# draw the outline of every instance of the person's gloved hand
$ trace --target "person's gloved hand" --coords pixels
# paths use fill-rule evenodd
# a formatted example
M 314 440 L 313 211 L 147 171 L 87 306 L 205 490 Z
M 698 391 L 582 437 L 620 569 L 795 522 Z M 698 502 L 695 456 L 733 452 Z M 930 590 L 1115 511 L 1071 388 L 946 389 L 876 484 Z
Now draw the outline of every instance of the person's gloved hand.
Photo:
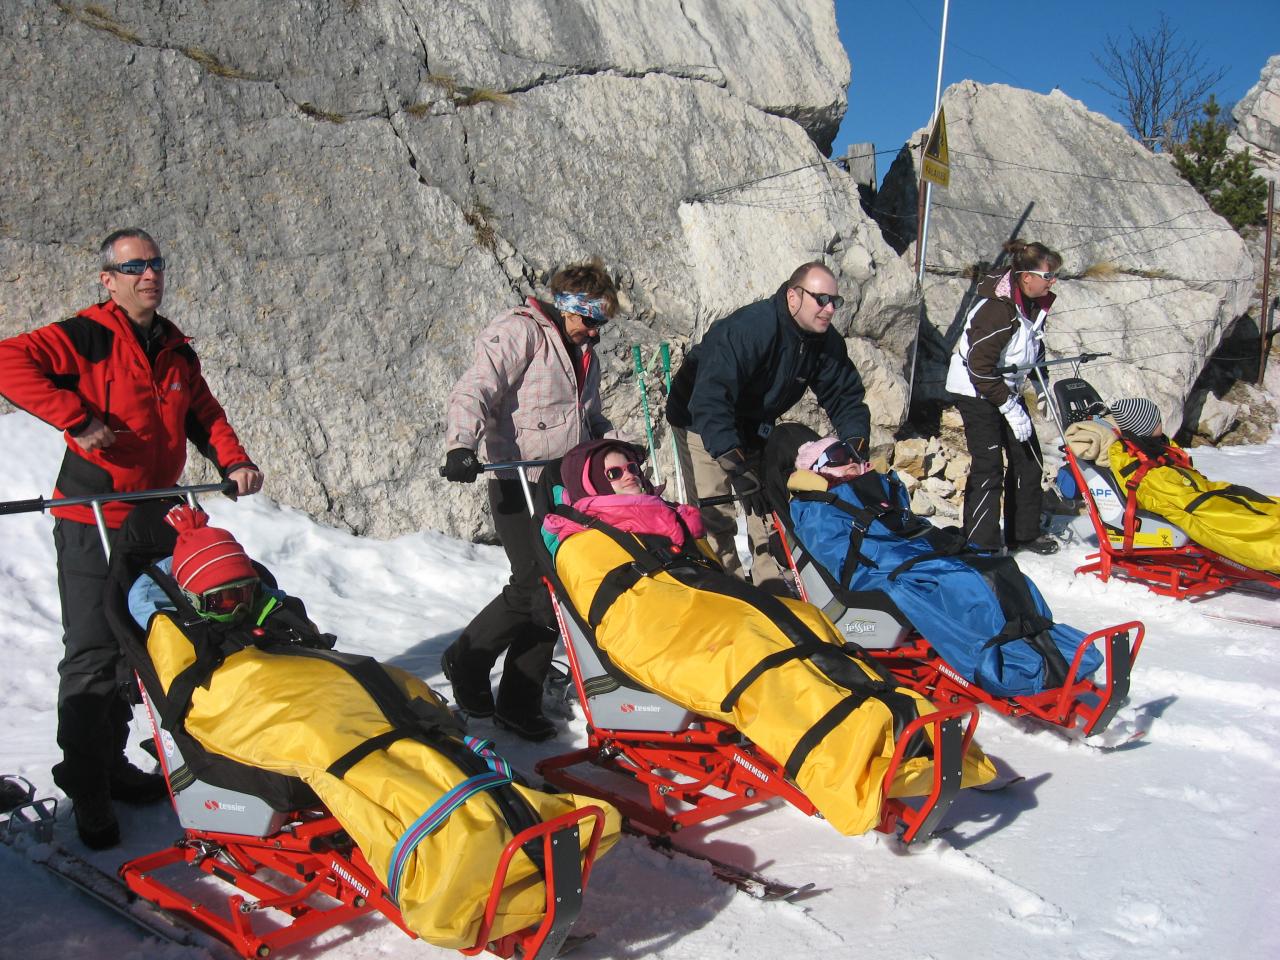
M 1030 380 L 1024 386 L 1022 392 L 1022 398 L 1028 410 L 1035 409 L 1038 417 L 1042 420 L 1046 419 L 1048 414 L 1048 405 L 1047 398 L 1038 381 Z
M 1025 442 L 1031 438 L 1033 431 L 1032 423 L 1027 411 L 1021 401 L 1020 397 L 1011 394 L 1004 404 L 999 407 L 999 411 L 1005 418 L 1016 439 L 1020 442 Z
M 482 466 L 474 451 L 466 448 L 455 448 L 447 451 L 445 463 L 440 472 L 451 482 L 468 483 L 473 483 L 482 471 Z
M 747 513 L 764 517 L 768 511 L 765 499 L 763 486 L 755 470 L 750 466 L 741 450 L 736 448 L 716 459 L 727 474 L 735 495 Z

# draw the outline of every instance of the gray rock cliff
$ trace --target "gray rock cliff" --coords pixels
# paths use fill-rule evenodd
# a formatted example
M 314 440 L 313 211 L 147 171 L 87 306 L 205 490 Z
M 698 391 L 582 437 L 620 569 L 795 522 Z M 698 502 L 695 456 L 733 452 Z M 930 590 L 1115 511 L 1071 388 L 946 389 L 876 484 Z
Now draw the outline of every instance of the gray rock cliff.
M 6 134 L 0 148 L 0 336 L 57 320 L 97 298 L 95 244 L 111 229 L 136 223 L 154 232 L 171 261 L 164 312 L 194 338 L 212 386 L 268 478 L 266 493 L 335 524 L 382 537 L 428 527 L 474 537 L 485 530 L 481 489 L 451 487 L 438 477 L 445 396 L 469 360 L 473 335 L 493 314 L 533 292 L 563 263 L 599 254 L 617 275 L 632 308 L 603 338 L 607 411 L 632 435 L 642 435 L 629 345 L 684 344 L 733 308 L 772 292 L 799 261 L 826 257 L 861 304 L 837 318 L 855 356 L 874 366 L 871 404 L 882 440 L 904 415 L 903 362 L 914 312 L 911 274 L 860 209 L 855 184 L 822 157 L 844 112 L 849 71 L 829 0 L 761 0 L 746 6 L 701 0 L 544 0 L 331 0 L 312 3 L 5 0 L 0 35 Z
M 1083 372 L 1105 398 L 1144 394 L 1158 403 L 1170 431 L 1181 425 L 1183 406 L 1205 361 L 1232 323 L 1246 311 L 1253 286 L 1253 265 L 1243 241 L 1164 160 L 1141 147 L 1121 127 L 1060 92 L 1044 95 L 1010 87 L 962 82 L 944 93 L 951 164 L 950 187 L 934 190 L 926 259 L 925 297 L 928 315 L 916 378 L 917 396 L 942 396 L 947 362 L 974 297 L 976 264 L 996 262 L 1006 239 L 1039 240 L 1064 254 L 1067 277 L 1058 282 L 1046 340 L 1050 358 L 1104 350 L 1112 355 L 1089 365 Z M 915 204 L 915 158 L 904 150 L 889 175 L 877 206 L 901 216 Z M 914 240 L 914 222 L 889 220 L 908 223 L 908 240 Z

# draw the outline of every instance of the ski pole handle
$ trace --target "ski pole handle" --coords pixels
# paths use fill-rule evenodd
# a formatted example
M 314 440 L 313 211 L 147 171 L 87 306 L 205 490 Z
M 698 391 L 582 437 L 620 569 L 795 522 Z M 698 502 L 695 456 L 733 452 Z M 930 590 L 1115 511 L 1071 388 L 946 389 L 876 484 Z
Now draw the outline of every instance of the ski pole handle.
M 44 512 L 46 501 L 38 497 L 33 499 L 16 501 L 0 502 L 0 515 L 15 514 L 29 512 Z
M 1040 367 L 1046 367 L 1070 363 L 1086 363 L 1102 357 L 1112 356 L 1110 352 L 1099 352 L 1095 353 L 1084 353 L 1074 356 L 1041 361 L 1026 365 L 1009 365 L 995 368 L 995 372 L 1000 374 L 1024 372 L 1036 369 Z
M 485 472 L 496 471 L 509 469 L 514 470 L 519 468 L 540 467 L 556 463 L 557 459 L 539 459 L 535 460 L 511 461 L 480 464 L 480 471 Z M 445 469 L 442 465 L 439 469 L 439 476 L 445 477 Z
M 693 504 L 699 508 L 706 507 L 718 506 L 739 501 L 740 497 L 735 494 L 726 494 L 706 498 L 696 499 Z
M 132 492 L 117 492 L 87 496 L 46 499 L 38 498 L 18 501 L 0 502 L 0 515 L 28 512 L 42 512 L 52 507 L 90 505 L 112 502 L 129 502 L 219 492 L 233 497 L 237 491 L 235 481 L 228 480 L 215 483 Z

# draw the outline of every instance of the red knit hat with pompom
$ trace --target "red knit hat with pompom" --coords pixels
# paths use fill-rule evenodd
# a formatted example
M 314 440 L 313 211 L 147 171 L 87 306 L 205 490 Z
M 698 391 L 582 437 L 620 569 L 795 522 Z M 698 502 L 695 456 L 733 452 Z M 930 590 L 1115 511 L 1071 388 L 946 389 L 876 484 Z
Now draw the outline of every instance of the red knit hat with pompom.
M 208 590 L 233 582 L 257 577 L 257 573 L 243 548 L 227 530 L 208 526 L 209 517 L 204 511 L 194 509 L 187 504 L 180 504 L 168 512 L 164 520 L 178 532 L 177 543 L 174 550 L 172 575 L 182 589 L 192 594 L 201 594 Z

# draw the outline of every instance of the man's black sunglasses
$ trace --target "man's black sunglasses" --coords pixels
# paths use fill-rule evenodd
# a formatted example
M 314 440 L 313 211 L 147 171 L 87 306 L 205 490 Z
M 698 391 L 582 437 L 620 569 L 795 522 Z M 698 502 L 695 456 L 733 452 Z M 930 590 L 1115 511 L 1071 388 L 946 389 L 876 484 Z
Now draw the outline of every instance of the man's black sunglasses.
M 157 257 L 148 259 L 133 259 L 117 264 L 108 270 L 132 276 L 142 276 L 148 268 L 157 273 L 165 272 L 166 263 L 164 257 Z
M 807 294 L 813 298 L 820 308 L 824 308 L 829 305 L 833 305 L 835 309 L 840 309 L 844 303 L 844 298 L 839 295 L 835 295 L 824 293 L 815 293 L 797 285 L 795 289 Z

